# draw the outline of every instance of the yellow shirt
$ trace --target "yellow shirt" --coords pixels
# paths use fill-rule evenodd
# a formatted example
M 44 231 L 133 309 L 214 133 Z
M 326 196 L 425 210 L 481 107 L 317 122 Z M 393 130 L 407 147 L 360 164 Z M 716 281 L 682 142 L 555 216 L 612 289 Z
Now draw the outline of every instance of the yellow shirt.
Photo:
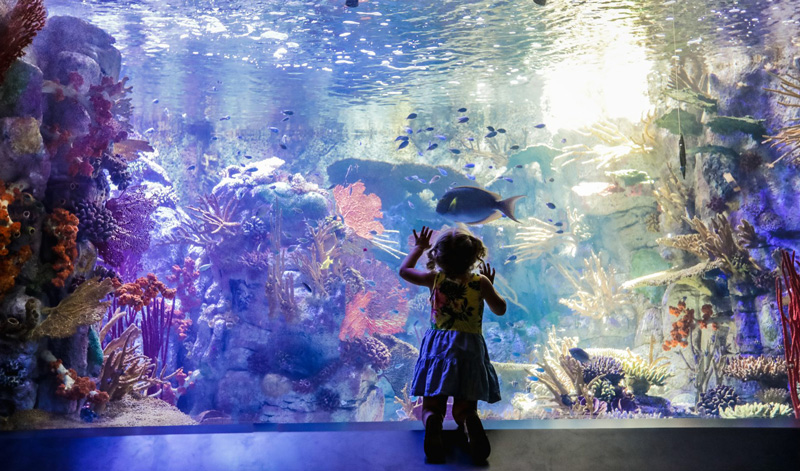
M 473 273 L 467 282 L 461 282 L 447 278 L 443 272 L 437 272 L 431 294 L 432 314 L 431 328 L 437 330 L 454 330 L 469 333 L 482 333 L 482 319 L 484 304 L 481 294 L 481 276 Z

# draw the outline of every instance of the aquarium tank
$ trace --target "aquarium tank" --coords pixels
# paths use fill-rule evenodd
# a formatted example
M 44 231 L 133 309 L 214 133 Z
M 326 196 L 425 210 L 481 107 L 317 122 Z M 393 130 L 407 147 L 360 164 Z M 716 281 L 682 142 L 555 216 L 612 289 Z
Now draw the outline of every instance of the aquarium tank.
M 431 321 L 430 291 L 402 281 L 397 270 L 414 242 L 412 229 L 467 227 L 486 244 L 496 288 L 509 304 L 504 317 L 485 311 L 481 329 L 500 382 L 502 401 L 478 406 L 483 419 L 723 418 L 782 417 L 800 415 L 800 278 L 794 252 L 800 245 L 800 13 L 795 0 L 359 0 L 0 0 L 0 423 L 3 429 L 254 423 L 417 421 L 422 400 L 409 392 L 420 341 Z M 465 210 L 452 212 L 454 191 L 481 194 L 457 199 Z

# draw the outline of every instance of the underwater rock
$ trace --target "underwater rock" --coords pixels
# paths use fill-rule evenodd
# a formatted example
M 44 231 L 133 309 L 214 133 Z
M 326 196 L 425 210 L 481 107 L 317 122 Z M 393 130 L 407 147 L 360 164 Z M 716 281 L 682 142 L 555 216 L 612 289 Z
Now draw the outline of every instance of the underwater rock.
M 6 73 L 4 79 L 0 85 L 0 117 L 31 117 L 41 121 L 42 117 L 42 91 L 43 73 L 38 67 L 22 60 L 17 60 Z
M 757 297 L 755 303 L 762 346 L 766 354 L 782 352 L 783 348 L 783 336 L 781 326 L 780 314 L 774 305 L 774 299 L 771 293 L 770 294 Z
M 663 324 L 662 315 L 662 309 L 656 307 L 652 307 L 645 310 L 645 312 L 638 324 L 635 336 L 634 347 L 647 346 L 652 342 L 656 345 L 662 344 L 664 340 L 662 325 Z
M 80 53 L 68 51 L 62 51 L 56 55 L 54 61 L 51 65 L 48 75 L 51 80 L 57 80 L 63 84 L 74 83 L 73 74 L 78 74 L 81 78 L 78 88 L 79 93 L 84 94 L 88 93 L 91 86 L 99 85 L 103 76 L 100 66 L 90 57 Z
M 230 370 L 220 379 L 216 396 L 216 406 L 215 408 L 231 415 L 234 419 L 247 420 L 247 417 L 254 417 L 266 401 L 261 385 L 261 378 L 253 376 L 246 371 L 238 371 Z
M 741 296 L 733 294 L 733 289 L 731 299 L 733 306 L 733 317 L 736 328 L 736 335 L 735 342 L 739 349 L 739 353 L 746 354 L 759 354 L 763 353 L 763 348 L 759 323 L 759 313 L 756 309 L 755 297 L 751 296 Z
M 735 186 L 724 178 L 724 174 L 729 173 L 735 179 L 739 178 L 736 153 L 729 149 L 726 150 L 713 147 L 707 148 L 700 148 L 696 149 L 698 154 L 697 158 L 697 162 L 702 170 L 702 177 L 707 182 L 710 194 L 715 194 L 726 199 L 731 198 L 735 192 Z
M 659 118 L 655 121 L 656 125 L 667 130 L 673 134 L 678 135 L 682 133 L 687 136 L 697 136 L 701 135 L 703 131 L 703 127 L 699 119 L 696 115 L 680 109 L 674 109 Z M 678 123 L 678 115 L 680 112 L 680 129 Z
M 0 181 L 21 184 L 23 188 L 38 198 L 43 198 L 50 174 L 50 164 L 48 156 L 44 149 L 42 138 L 39 130 L 40 124 L 34 117 L 13 118 L 0 118 L 0 133 L 3 137 L 0 141 Z
M 63 51 L 78 53 L 87 56 L 97 64 L 102 74 L 110 76 L 117 82 L 121 67 L 121 53 L 112 45 L 116 42 L 112 36 L 101 29 L 79 18 L 67 16 L 55 16 L 49 18 L 44 29 L 34 38 L 33 45 L 40 67 L 45 73 L 47 79 L 57 78 L 57 61 L 59 54 Z

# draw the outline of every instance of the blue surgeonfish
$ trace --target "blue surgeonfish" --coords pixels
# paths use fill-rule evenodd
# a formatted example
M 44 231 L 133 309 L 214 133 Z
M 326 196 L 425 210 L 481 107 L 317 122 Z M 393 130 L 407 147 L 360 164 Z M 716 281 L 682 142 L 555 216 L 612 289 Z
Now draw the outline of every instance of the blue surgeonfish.
M 514 208 L 517 201 L 526 195 L 517 195 L 503 200 L 500 195 L 481 188 L 466 186 L 459 186 L 448 190 L 439 201 L 436 208 L 436 212 L 454 221 L 469 224 L 485 224 L 499 218 L 504 215 L 519 223 L 514 214 Z

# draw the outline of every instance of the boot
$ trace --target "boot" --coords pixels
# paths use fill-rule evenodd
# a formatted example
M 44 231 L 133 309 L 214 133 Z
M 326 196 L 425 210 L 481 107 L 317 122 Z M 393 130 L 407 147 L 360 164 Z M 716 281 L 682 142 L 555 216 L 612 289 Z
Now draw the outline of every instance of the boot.
M 442 438 L 442 431 L 443 417 L 438 414 L 431 414 L 427 419 L 425 423 L 424 449 L 427 462 L 433 464 L 441 464 L 445 462 L 445 457 L 444 446 Z
M 491 450 L 490 444 L 478 415 L 470 415 L 465 421 L 464 426 L 471 456 L 474 464 L 479 465 L 485 464 L 490 454 Z

